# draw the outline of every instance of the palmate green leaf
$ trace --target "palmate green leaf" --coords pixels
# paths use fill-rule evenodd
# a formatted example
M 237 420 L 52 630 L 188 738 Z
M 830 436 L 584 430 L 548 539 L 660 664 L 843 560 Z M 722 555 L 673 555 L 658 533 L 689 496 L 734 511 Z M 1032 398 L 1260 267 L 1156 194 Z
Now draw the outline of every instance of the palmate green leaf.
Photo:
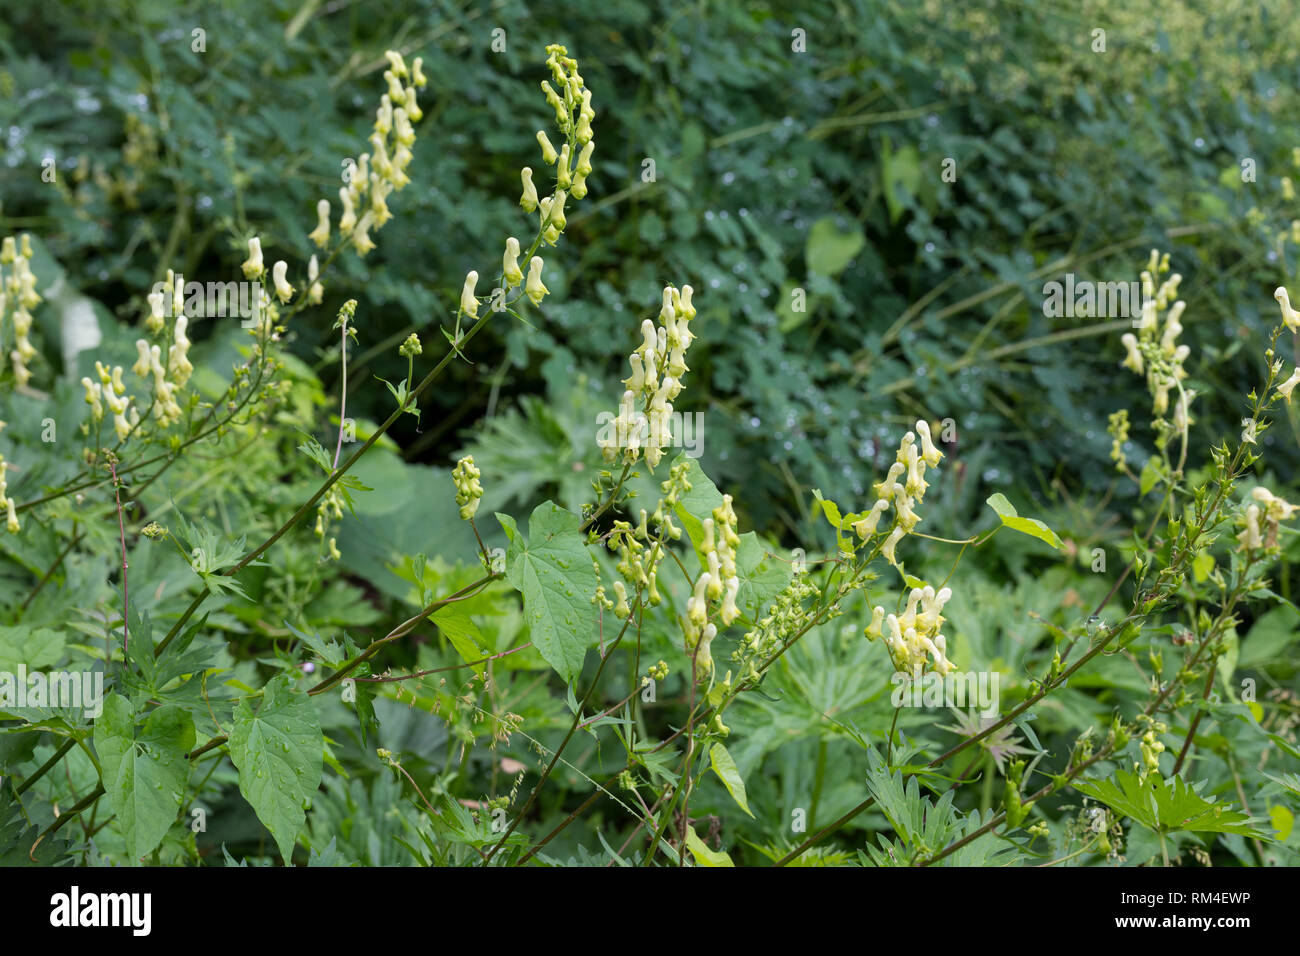
M 315 438 L 300 432 L 306 440 L 298 446 L 298 450 L 302 452 L 320 467 L 327 475 L 333 471 L 332 461 L 328 453 Z
M 1251 824 L 1248 816 L 1225 805 L 1218 805 L 1201 797 L 1180 776 L 1167 780 L 1152 773 L 1142 782 L 1134 772 L 1123 770 L 1118 772 L 1113 780 L 1087 781 L 1073 781 L 1072 787 L 1104 803 L 1117 812 L 1154 831 L 1165 833 L 1174 831 L 1231 833 L 1267 840 L 1268 836 Z
M 62 657 L 65 646 L 65 636 L 53 630 L 20 625 L 12 627 L 0 627 L 0 671 L 15 673 L 20 665 L 25 665 L 29 671 L 48 667 L 56 663 Z
M 1002 493 L 996 493 L 988 498 L 986 502 L 999 516 L 1004 526 L 1039 539 L 1059 550 L 1065 547 L 1056 533 L 1040 520 L 1019 516 L 1016 509 Z
M 7 785 L 0 788 L 0 866 L 6 869 L 17 867 L 50 866 L 56 865 L 68 854 L 69 844 L 58 835 L 52 835 L 37 843 L 42 827 L 29 823 L 19 799 L 12 794 L 12 788 Z
M 287 676 L 279 675 L 266 684 L 260 709 L 255 714 L 247 700 L 241 700 L 236 708 L 234 726 L 230 732 L 229 749 L 232 761 L 239 770 L 239 790 L 275 839 L 286 864 L 290 862 L 293 847 L 305 819 L 305 810 L 322 780 L 323 740 L 318 713 L 314 703 L 307 694 L 293 689 Z
M 740 535 L 740 543 L 736 552 L 736 567 L 740 585 L 737 595 L 738 608 L 750 619 L 757 619 L 763 606 L 772 598 L 786 587 L 794 573 L 791 564 L 770 555 L 754 531 L 750 531 Z
M 711 516 L 713 510 L 723 505 L 723 496 L 695 459 L 682 452 L 671 463 L 673 467 L 683 463 L 688 463 L 687 480 L 691 487 L 680 499 L 675 510 L 703 565 L 704 561 L 701 550 L 704 538 L 703 520 Z
M 590 603 L 598 585 L 598 578 L 579 530 L 582 522 L 578 516 L 548 501 L 537 507 L 530 516 L 528 537 L 526 541 L 511 516 L 496 514 L 509 540 L 506 569 L 506 580 L 523 594 L 525 616 L 530 628 L 532 642 L 542 656 L 567 683 L 573 683 L 581 672 L 588 645 L 595 633 L 595 607 Z
M 95 721 L 94 744 L 101 763 L 103 785 L 125 840 L 128 854 L 136 861 L 152 852 L 161 842 L 175 820 L 183 797 L 189 771 L 188 753 L 194 748 L 196 734 L 192 716 L 181 707 L 169 704 L 156 708 L 137 726 L 136 713 L 129 700 L 113 692 L 105 700 L 102 714 Z

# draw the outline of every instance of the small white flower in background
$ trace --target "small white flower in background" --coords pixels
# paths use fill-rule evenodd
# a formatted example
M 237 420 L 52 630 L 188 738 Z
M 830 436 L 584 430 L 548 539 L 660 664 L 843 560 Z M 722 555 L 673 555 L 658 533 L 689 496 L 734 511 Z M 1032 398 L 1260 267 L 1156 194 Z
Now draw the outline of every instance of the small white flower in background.
M 1272 494 L 1269 490 L 1260 485 L 1251 490 L 1251 498 L 1263 507 L 1265 517 L 1270 521 L 1276 522 L 1289 519 L 1294 516 L 1299 506 L 1293 505 L 1281 498 Z
M 1289 406 L 1292 392 L 1300 381 L 1300 367 L 1297 367 L 1292 373 L 1288 379 L 1276 387 L 1278 392 L 1283 396 Z
M 1291 305 L 1286 287 L 1279 287 L 1275 290 L 1274 297 L 1280 307 L 1283 321 L 1287 328 L 1294 332 L 1300 330 L 1300 314 Z
M 104 414 L 102 404 L 102 386 L 94 382 L 88 377 L 82 377 L 81 384 L 86 388 L 85 402 L 91 406 L 91 417 L 93 421 L 98 422 L 102 420 Z
M 375 248 L 375 244 L 369 235 L 369 230 L 373 223 L 373 212 L 368 210 L 357 223 L 351 234 L 351 240 L 358 255 L 363 257 Z
M 310 304 L 322 304 L 324 291 L 323 286 L 318 280 L 319 268 L 317 256 L 313 254 L 309 259 L 308 268 L 308 300 Z
M 147 329 L 153 334 L 160 334 L 164 327 L 165 317 L 165 296 L 163 292 L 159 291 L 151 293 L 146 297 L 151 311 L 145 323 Z
M 168 371 L 177 386 L 184 386 L 189 379 L 193 371 L 193 366 L 187 356 L 191 341 L 186 337 L 187 319 L 182 313 L 176 319 L 173 335 L 173 343 L 170 348 L 168 362 Z
M 259 237 L 254 236 L 248 242 L 249 258 L 240 266 L 246 279 L 255 279 L 264 272 L 263 256 Z
M 309 234 L 308 238 L 319 247 L 323 248 L 328 244 L 330 233 L 330 215 L 331 207 L 328 199 L 320 199 L 317 204 L 318 223 L 315 229 Z
M 8 466 L 0 455 L 0 505 L 6 509 L 6 530 L 12 534 L 17 534 L 21 529 L 13 498 L 7 497 L 6 492 L 5 472 Z
M 1246 509 L 1243 515 L 1244 530 L 1237 536 L 1244 550 L 1251 550 L 1261 548 L 1263 544 L 1259 527 L 1260 508 L 1256 504 L 1251 504 Z
M 346 186 L 339 189 L 340 202 L 343 210 L 340 218 L 339 227 L 340 232 L 346 235 L 354 229 L 357 222 L 354 205 L 350 189 Z
M 273 265 L 272 279 L 276 295 L 282 303 L 289 303 L 294 293 L 294 288 L 287 280 L 286 276 L 288 265 L 284 260 L 279 260 Z
M 1127 355 L 1121 366 L 1129 369 L 1140 375 L 1144 370 L 1143 360 L 1138 348 L 1138 339 L 1133 333 L 1126 333 L 1120 338 L 1127 351 Z

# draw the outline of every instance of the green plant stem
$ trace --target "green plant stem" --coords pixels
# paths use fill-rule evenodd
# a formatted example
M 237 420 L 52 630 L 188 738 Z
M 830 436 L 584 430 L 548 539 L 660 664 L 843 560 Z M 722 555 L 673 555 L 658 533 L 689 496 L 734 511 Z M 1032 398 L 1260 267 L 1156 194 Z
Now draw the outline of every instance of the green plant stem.
M 551 759 L 538 781 L 532 789 L 524 806 L 514 818 L 506 831 L 485 857 L 485 862 L 490 862 L 501 849 L 535 802 L 538 795 L 560 758 L 562 753 L 578 728 L 583 710 L 599 683 L 605 667 L 625 634 L 633 618 L 630 613 L 615 640 L 603 658 L 589 687 L 579 702 L 567 733 L 553 754 Z M 641 596 L 638 592 L 638 605 Z
M 75 738 L 68 738 L 45 763 L 15 787 L 15 794 L 20 796 L 24 793 L 59 762 L 76 744 Z

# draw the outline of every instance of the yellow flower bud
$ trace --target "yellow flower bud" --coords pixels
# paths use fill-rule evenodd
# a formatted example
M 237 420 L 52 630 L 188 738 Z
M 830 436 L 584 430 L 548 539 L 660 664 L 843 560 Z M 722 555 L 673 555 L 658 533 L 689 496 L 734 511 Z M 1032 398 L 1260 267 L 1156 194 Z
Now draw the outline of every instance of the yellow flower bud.
M 466 276 L 460 298 L 460 309 L 471 317 L 477 317 L 479 303 L 476 298 L 474 292 L 478 277 L 477 271 L 469 271 Z
M 543 298 L 549 291 L 546 286 L 542 283 L 541 276 L 543 265 L 542 257 L 534 256 L 529 262 L 529 270 L 525 287 L 525 293 L 534 305 L 540 305 Z
M 542 150 L 543 158 L 547 165 L 551 165 L 557 162 L 558 155 L 544 131 L 539 130 L 535 136 Z
M 562 190 L 567 190 L 572 184 L 570 168 L 570 150 L 567 143 L 561 149 L 558 159 L 557 170 L 557 187 Z
M 415 85 L 405 88 L 405 101 L 402 105 L 410 121 L 418 123 L 423 117 L 423 113 L 417 101 L 417 94 Z
M 532 179 L 532 171 L 530 167 L 524 167 L 521 171 L 521 178 L 523 185 L 523 192 L 519 202 L 525 212 L 531 212 L 537 209 L 539 204 L 538 195 Z
M 274 264 L 272 272 L 272 279 L 276 295 L 282 303 L 288 303 L 295 291 L 290 283 L 286 280 L 287 264 L 284 260 L 279 260 Z
M 345 186 L 339 189 L 340 201 L 343 209 L 340 219 L 339 228 L 340 232 L 346 235 L 352 231 L 356 225 L 357 221 L 350 188 Z
M 317 202 L 318 223 L 315 229 L 309 234 L 308 238 L 319 247 L 323 248 L 328 244 L 330 233 L 330 202 L 326 199 L 322 199 Z
M 576 175 L 583 179 L 591 173 L 592 169 L 590 162 L 594 149 L 594 141 L 587 141 L 579 153 L 575 171 Z
M 368 232 L 373 223 L 373 215 L 372 211 L 367 211 L 356 225 L 352 235 L 352 241 L 357 254 L 364 257 L 367 253 L 375 248 L 373 240 L 369 237 Z
M 152 355 L 149 343 L 144 339 L 139 339 L 135 342 L 138 353 L 138 358 L 136 363 L 132 367 L 132 371 L 136 374 L 142 377 L 147 377 L 151 369 L 151 361 Z
M 394 106 L 405 104 L 405 91 L 402 85 L 393 71 L 389 70 L 384 72 L 383 76 L 388 85 L 388 95 L 391 101 Z
M 507 240 L 505 252 L 503 256 L 503 275 L 507 290 L 521 283 L 524 277 L 517 260 L 520 252 L 520 247 L 517 239 L 510 236 Z
M 249 239 L 248 243 L 249 257 L 241 266 L 246 279 L 253 279 L 264 273 L 264 266 L 262 252 L 259 238 L 255 236 Z
M 390 64 L 391 70 L 395 77 L 400 78 L 405 78 L 408 74 L 407 68 L 401 53 L 394 50 L 387 50 L 384 55 Z
M 320 304 L 323 300 L 323 285 L 317 280 L 319 273 L 319 265 L 316 255 L 313 254 L 309 259 L 308 272 L 309 289 L 308 290 L 308 301 L 312 304 Z

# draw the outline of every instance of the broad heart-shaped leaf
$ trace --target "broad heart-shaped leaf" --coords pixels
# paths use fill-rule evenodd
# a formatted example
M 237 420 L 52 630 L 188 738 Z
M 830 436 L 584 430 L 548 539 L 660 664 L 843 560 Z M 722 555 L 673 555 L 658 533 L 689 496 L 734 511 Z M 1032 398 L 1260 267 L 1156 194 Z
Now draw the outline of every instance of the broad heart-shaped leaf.
M 741 611 L 751 619 L 757 619 L 763 606 L 790 583 L 793 573 L 791 563 L 769 555 L 756 533 L 751 531 L 740 535 L 740 543 L 736 552 L 737 575 L 741 583 L 738 591 L 737 602 Z
M 133 707 L 126 698 L 112 692 L 105 701 L 102 714 L 95 721 L 94 741 L 101 765 L 103 785 L 125 839 L 128 854 L 136 861 L 153 851 L 160 843 L 175 820 L 182 800 L 189 772 L 188 754 L 194 747 L 196 736 L 193 720 L 188 712 L 176 705 L 164 705 L 150 712 L 138 727 Z
M 466 663 L 480 662 L 491 654 L 485 647 L 481 633 L 465 607 L 459 603 L 442 607 L 430 617 Z M 481 675 L 486 667 L 484 663 L 475 663 L 471 666 L 475 672 Z
M 747 795 L 745 785 L 734 760 L 724 746 L 719 742 L 714 742 L 710 750 L 710 759 L 711 767 L 717 774 L 738 804 L 749 816 L 754 817 L 747 804 Z
M 525 616 L 530 628 L 531 640 L 542 656 L 568 684 L 572 684 L 581 672 L 587 649 L 596 628 L 594 605 L 590 603 L 598 585 L 598 578 L 580 532 L 581 518 L 548 500 L 537 507 L 530 516 L 528 538 L 525 542 L 512 517 L 496 514 L 509 540 L 506 569 L 507 581 L 523 594 Z
M 683 453 L 677 456 L 672 463 L 673 467 L 683 463 L 688 463 L 687 480 L 691 487 L 689 491 L 682 495 L 675 510 L 702 561 L 701 548 L 704 540 L 703 521 L 712 516 L 712 511 L 723 506 L 723 496 L 695 459 Z
M 323 737 L 315 704 L 306 693 L 293 689 L 287 676 L 279 675 L 266 684 L 260 709 L 255 714 L 246 699 L 239 701 L 229 739 L 229 754 L 238 771 L 240 791 L 275 839 L 285 863 L 289 864 L 294 845 L 305 820 L 305 811 L 322 779 Z
M 999 516 L 1004 526 L 1039 539 L 1057 549 L 1063 549 L 1063 544 L 1055 532 L 1040 520 L 1019 516 L 1016 509 L 1002 493 L 996 493 L 988 498 L 986 502 Z
M 1252 825 L 1248 816 L 1225 805 L 1215 804 L 1201 797 L 1180 776 L 1167 780 L 1153 773 L 1142 781 L 1131 771 L 1119 771 L 1114 780 L 1074 781 L 1073 788 L 1106 804 L 1119 813 L 1155 831 L 1166 833 L 1173 831 L 1230 833 L 1262 839 L 1269 837 Z
M 855 224 L 846 231 L 841 231 L 833 217 L 826 216 L 814 222 L 809 232 L 805 251 L 806 267 L 811 272 L 833 277 L 843 271 L 865 244 L 864 232 Z

